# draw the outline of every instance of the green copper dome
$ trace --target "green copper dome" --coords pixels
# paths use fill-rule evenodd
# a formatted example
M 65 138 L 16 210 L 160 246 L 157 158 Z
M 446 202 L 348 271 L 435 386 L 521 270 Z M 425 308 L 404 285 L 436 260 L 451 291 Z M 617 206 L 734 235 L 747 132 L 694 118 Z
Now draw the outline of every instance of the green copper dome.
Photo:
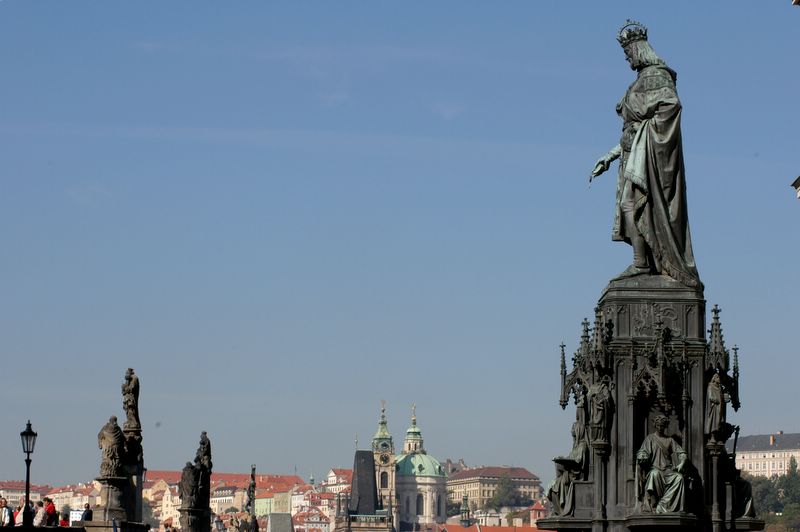
M 446 476 L 443 468 L 437 460 L 429 455 L 422 453 L 410 453 L 398 455 L 396 464 L 397 470 L 397 475 L 405 476 L 442 477 Z

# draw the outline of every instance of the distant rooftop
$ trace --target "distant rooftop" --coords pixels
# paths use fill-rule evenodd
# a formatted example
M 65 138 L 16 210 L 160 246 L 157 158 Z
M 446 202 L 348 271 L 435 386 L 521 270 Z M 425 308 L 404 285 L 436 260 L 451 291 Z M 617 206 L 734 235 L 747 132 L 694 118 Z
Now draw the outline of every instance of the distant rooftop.
M 520 467 L 490 466 L 485 466 L 466 469 L 451 474 L 448 478 L 449 481 L 479 477 L 498 478 L 504 475 L 508 475 L 512 479 L 522 479 L 539 480 L 539 477 L 524 468 Z
M 782 431 L 772 434 L 754 435 L 739 437 L 737 444 L 737 451 L 747 452 L 760 451 L 775 451 L 800 450 L 800 433 L 783 433 Z M 733 441 L 729 440 L 727 444 L 728 451 L 732 451 L 733 445 Z

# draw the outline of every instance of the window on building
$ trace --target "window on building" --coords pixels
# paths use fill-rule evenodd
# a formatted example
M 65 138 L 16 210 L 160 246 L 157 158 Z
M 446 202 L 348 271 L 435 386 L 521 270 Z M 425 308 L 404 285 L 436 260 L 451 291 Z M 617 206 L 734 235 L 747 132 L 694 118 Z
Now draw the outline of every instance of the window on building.
M 422 494 L 418 494 L 417 496 L 416 503 L 416 515 L 421 516 L 419 515 L 423 515 L 424 499 Z
M 388 473 L 386 472 L 381 472 L 380 477 L 380 487 L 383 488 L 388 488 Z

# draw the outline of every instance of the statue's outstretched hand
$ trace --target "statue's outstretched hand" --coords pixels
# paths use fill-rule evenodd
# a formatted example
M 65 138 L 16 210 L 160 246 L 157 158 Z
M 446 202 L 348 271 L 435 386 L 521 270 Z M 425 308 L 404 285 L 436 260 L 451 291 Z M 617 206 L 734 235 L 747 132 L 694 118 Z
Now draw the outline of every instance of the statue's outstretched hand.
M 589 177 L 589 183 L 596 177 L 607 171 L 610 165 L 610 161 L 607 156 L 603 156 L 597 161 Z

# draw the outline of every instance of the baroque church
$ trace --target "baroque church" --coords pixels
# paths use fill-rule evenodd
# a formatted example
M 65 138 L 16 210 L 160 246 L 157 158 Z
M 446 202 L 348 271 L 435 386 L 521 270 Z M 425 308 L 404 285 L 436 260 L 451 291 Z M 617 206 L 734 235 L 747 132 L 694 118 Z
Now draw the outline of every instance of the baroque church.
M 417 424 L 416 407 L 412 407 L 411 426 L 407 429 L 401 453 L 396 454 L 393 439 L 388 429 L 384 404 L 382 405 L 378 428 L 372 440 L 372 448 L 375 465 L 376 482 L 380 503 L 384 509 L 391 508 L 393 520 L 397 531 L 423 530 L 433 528 L 433 525 L 445 523 L 447 494 L 446 487 L 446 474 L 441 464 L 426 452 L 421 431 Z

